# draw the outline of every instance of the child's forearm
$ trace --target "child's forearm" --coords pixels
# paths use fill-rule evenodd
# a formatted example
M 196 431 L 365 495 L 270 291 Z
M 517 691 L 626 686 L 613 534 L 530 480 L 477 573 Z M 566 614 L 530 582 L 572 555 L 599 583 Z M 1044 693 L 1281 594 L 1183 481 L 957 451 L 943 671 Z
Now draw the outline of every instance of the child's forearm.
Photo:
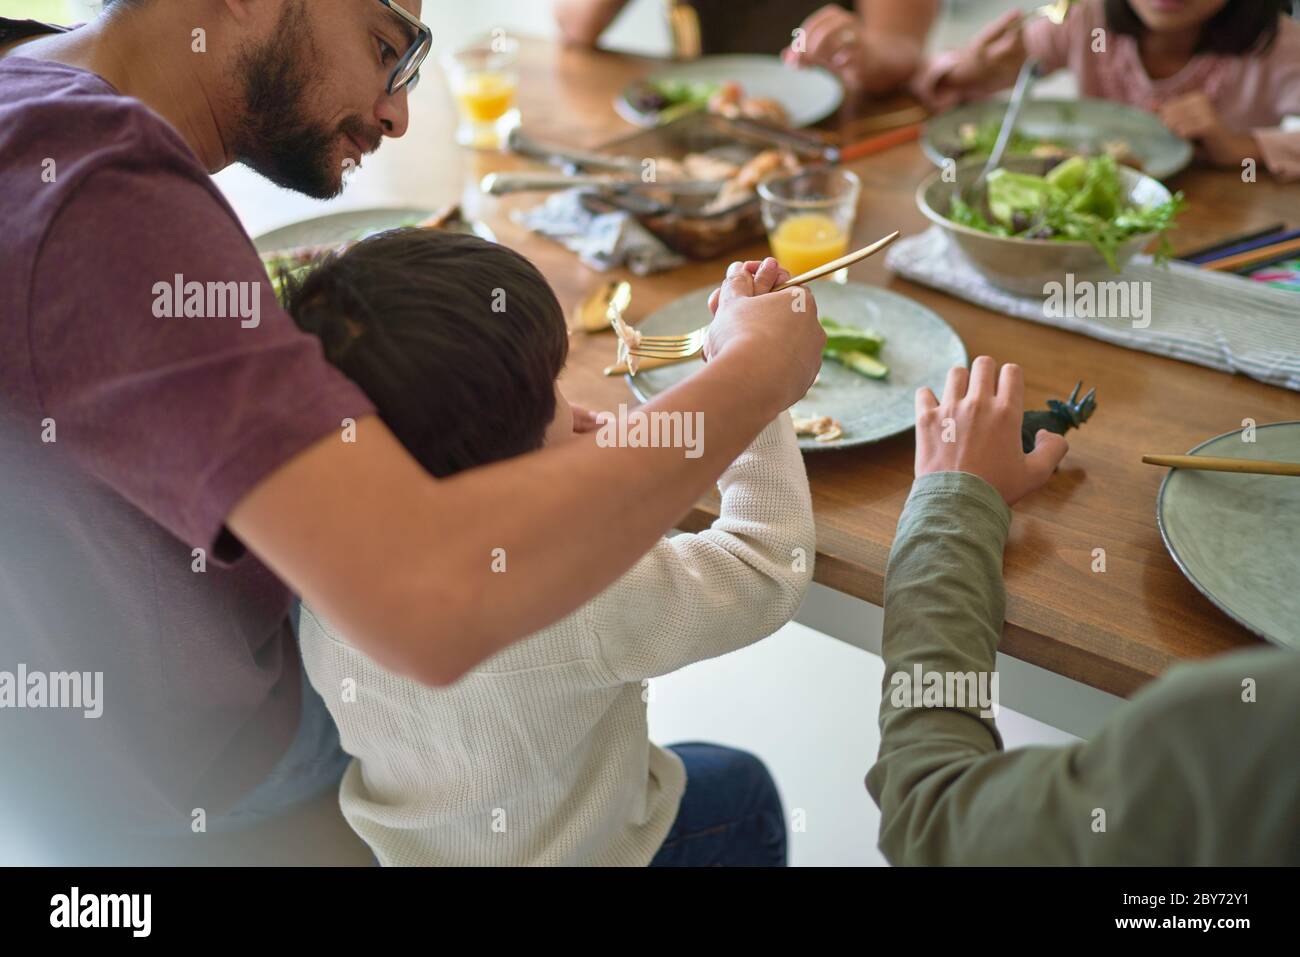
M 1266 168 L 1281 182 L 1290 182 L 1300 178 L 1300 129 L 1289 130 L 1279 127 L 1267 129 L 1257 129 L 1250 133 L 1251 145 L 1250 152 L 1243 155 L 1234 165 L 1239 165 L 1246 156 L 1261 159 Z
M 607 664 L 618 680 L 638 680 L 670 672 L 686 665 L 733 651 L 766 637 L 786 623 L 799 607 L 811 580 L 815 547 L 815 530 L 806 475 L 789 416 L 783 413 L 736 460 L 718 482 L 722 497 L 721 515 L 708 530 L 663 540 L 620 581 L 591 604 L 593 623 Z
M 894 865 L 1225 865 L 1294 863 L 1295 853 L 1293 732 L 1295 695 L 1300 687 L 1300 661 L 1278 649 L 1248 651 L 1176 669 L 1117 709 L 1091 741 L 1060 747 L 1005 751 L 992 716 L 999 686 L 992 681 L 1005 608 L 1001 563 L 1011 515 L 995 490 L 971 474 L 949 471 L 919 478 L 900 518 L 886 577 L 880 753 L 867 778 L 868 790 L 881 809 L 880 848 Z M 1259 676 L 1258 702 L 1243 707 L 1240 693 L 1244 676 Z M 1249 805 L 1252 814 L 1224 810 Z
M 721 495 L 720 516 L 704 534 L 719 542 L 729 538 L 739 544 L 732 552 L 742 555 L 742 549 L 764 561 L 751 560 L 746 572 L 774 579 L 783 590 L 797 594 L 793 603 L 797 607 L 811 579 L 815 545 L 815 526 L 806 471 L 789 413 L 782 413 L 761 432 L 753 444 L 722 475 L 718 484 Z
M 912 78 L 923 63 L 925 44 L 931 29 L 940 12 L 940 0 L 909 0 L 905 3 L 882 3 L 859 0 L 858 6 L 862 23 L 863 93 L 878 94 L 893 91 Z
M 1289 182 L 1300 179 L 1300 130 L 1287 131 L 1280 128 L 1257 131 L 1255 135 L 1270 171 L 1282 182 Z
M 1239 167 L 1247 159 L 1259 160 L 1261 156 L 1261 148 L 1260 141 L 1253 132 L 1239 132 L 1226 130 L 1216 136 L 1201 138 L 1200 143 L 1207 159 L 1213 164 L 1222 167 Z
M 923 45 L 906 38 L 868 33 L 863 36 L 862 58 L 868 69 L 864 70 L 862 92 L 870 94 L 883 94 L 896 90 L 915 75 L 923 62 Z
M 917 71 L 913 90 L 927 105 L 936 110 L 947 109 L 966 101 L 989 95 L 1012 85 L 1025 60 L 1025 56 L 1014 57 L 999 64 L 983 61 L 970 50 L 952 50 L 935 55 Z
M 1226 130 L 1196 139 L 1205 159 L 1215 167 L 1245 169 L 1247 163 L 1263 166 L 1281 181 L 1286 182 L 1300 177 L 1300 131 L 1290 132 L 1276 128 L 1242 132 Z
M 1011 85 L 1028 57 L 1030 30 L 1024 28 L 1022 13 L 1012 9 L 981 30 L 965 48 L 936 55 L 918 74 L 913 91 L 934 110 L 945 109 L 972 97 L 997 91 Z M 1049 56 L 1044 65 L 1049 72 L 1060 66 Z

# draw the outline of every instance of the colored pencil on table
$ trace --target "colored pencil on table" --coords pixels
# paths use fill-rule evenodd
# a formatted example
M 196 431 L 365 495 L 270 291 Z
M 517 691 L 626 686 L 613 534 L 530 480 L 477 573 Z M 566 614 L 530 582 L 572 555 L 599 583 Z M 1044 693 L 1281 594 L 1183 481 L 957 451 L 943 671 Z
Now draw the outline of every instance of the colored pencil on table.
M 1283 255 L 1300 250 L 1300 235 L 1298 237 L 1204 264 L 1200 268 L 1210 271 L 1233 271 L 1256 264 L 1273 261 Z
M 1197 264 L 1215 258 L 1220 254 L 1226 255 L 1235 250 L 1235 247 L 1265 239 L 1286 230 L 1285 223 L 1277 223 L 1248 233 L 1218 241 L 1209 245 L 1190 250 L 1177 256 L 1178 260 Z
M 1265 248 L 1300 237 L 1300 230 L 1292 230 L 1272 234 L 1265 237 L 1236 244 L 1218 252 L 1199 257 L 1192 262 L 1196 265 L 1204 266 L 1222 259 L 1259 249 Z

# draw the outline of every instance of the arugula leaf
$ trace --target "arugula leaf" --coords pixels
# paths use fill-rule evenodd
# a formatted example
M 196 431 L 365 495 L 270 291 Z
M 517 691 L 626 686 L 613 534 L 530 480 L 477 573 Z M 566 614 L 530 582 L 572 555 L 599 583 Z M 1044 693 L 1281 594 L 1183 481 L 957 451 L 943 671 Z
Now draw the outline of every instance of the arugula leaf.
M 949 218 L 960 225 L 1001 236 L 1010 236 L 1010 231 L 999 224 L 990 223 L 979 210 L 964 202 L 959 196 L 954 195 L 951 201 L 949 212 Z
M 992 152 L 1000 132 L 1002 121 L 1001 117 L 987 120 L 972 128 L 964 128 L 959 132 L 960 144 L 965 156 L 973 157 L 982 155 L 986 156 Z M 1060 145 L 1051 140 L 1029 135 L 1018 130 L 1014 130 L 1008 144 L 1007 155 L 1019 155 L 1030 154 L 1038 145 Z

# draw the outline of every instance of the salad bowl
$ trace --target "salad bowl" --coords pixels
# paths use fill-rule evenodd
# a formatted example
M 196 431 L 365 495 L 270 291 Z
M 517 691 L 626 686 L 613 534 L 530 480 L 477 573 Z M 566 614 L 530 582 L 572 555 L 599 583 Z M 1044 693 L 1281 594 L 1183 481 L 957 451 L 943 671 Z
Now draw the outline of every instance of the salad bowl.
M 1131 234 L 1108 250 L 1089 238 L 1037 238 L 993 232 L 953 219 L 954 198 L 960 202 L 964 188 L 976 179 L 983 165 L 979 159 L 960 164 L 945 178 L 943 168 L 929 176 L 918 188 L 916 198 L 919 210 L 945 233 L 951 246 L 983 277 L 994 286 L 1017 295 L 1046 297 L 1049 283 L 1062 282 L 1068 273 L 1077 281 L 1102 281 L 1116 278 L 1126 264 L 1163 231 L 1159 225 Z M 1127 167 L 1118 166 L 1112 202 L 1119 209 L 1155 210 L 1176 202 L 1168 189 L 1156 179 Z M 1043 160 L 1029 157 L 1011 157 L 999 169 L 1038 176 L 1047 172 Z M 1026 208 L 1025 219 L 1032 219 L 1032 213 Z

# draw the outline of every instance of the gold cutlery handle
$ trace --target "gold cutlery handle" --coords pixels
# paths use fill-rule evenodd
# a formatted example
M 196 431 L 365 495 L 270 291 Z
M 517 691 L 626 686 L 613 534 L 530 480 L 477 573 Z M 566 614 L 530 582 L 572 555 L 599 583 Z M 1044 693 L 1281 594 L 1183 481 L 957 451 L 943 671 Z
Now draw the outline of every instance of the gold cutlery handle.
M 831 274 L 841 269 L 867 258 L 892 244 L 900 235 L 900 231 L 895 231 L 876 242 L 793 278 L 775 287 L 774 292 L 795 286 L 799 286 Z M 638 362 L 638 370 L 657 368 L 689 360 L 697 357 L 698 351 L 688 356 L 666 359 L 651 357 L 642 357 Z M 604 369 L 605 376 L 625 374 L 629 371 L 624 362 Z M 659 343 L 664 345 L 664 340 L 678 339 L 686 340 L 692 333 L 679 337 L 661 337 Z
M 891 234 L 869 245 L 823 265 L 799 275 L 775 287 L 774 292 L 805 284 L 832 274 L 865 259 L 893 243 L 901 235 L 898 230 Z

